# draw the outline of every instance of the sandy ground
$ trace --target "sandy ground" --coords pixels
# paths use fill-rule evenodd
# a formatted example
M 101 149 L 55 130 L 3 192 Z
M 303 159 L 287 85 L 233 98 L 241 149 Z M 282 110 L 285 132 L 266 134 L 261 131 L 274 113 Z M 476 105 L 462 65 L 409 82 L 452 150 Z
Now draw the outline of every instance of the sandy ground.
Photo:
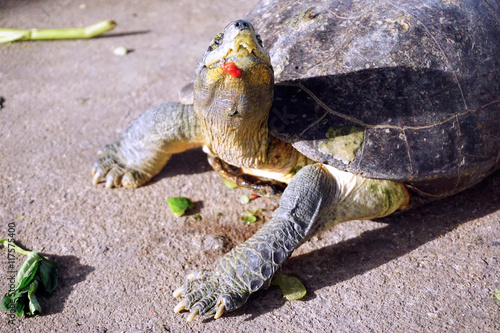
M 231 1 L 160 0 L 54 1 L 0 0 L 0 26 L 15 28 L 84 26 L 106 19 L 115 19 L 119 25 L 109 37 L 90 40 L 15 43 L 0 46 L 0 94 L 5 100 L 0 112 L 0 235 L 6 234 L 8 223 L 15 222 L 17 242 L 30 249 L 37 249 L 60 264 L 59 286 L 52 297 L 40 299 L 44 312 L 40 317 L 16 319 L 10 326 L 6 313 L 0 314 L 1 332 L 397 332 L 498 332 L 500 328 L 500 302 L 493 297 L 495 288 L 500 288 L 500 174 L 493 175 L 477 186 L 454 197 L 379 221 L 353 221 L 326 232 L 302 246 L 285 266 L 284 273 L 300 277 L 309 292 L 302 301 L 285 301 L 276 287 L 256 294 L 246 306 L 217 320 L 199 318 L 189 325 L 185 321 L 185 314 L 174 314 L 172 309 L 178 301 L 170 295 L 182 282 L 186 274 L 198 269 L 212 267 L 220 255 L 212 243 L 221 237 L 225 240 L 225 250 L 252 234 L 262 224 L 246 225 L 238 216 L 244 210 L 262 207 L 266 218 L 277 204 L 274 200 L 261 198 L 244 207 L 237 199 L 246 191 L 227 189 L 208 165 L 201 150 L 190 151 L 174 157 L 165 170 L 148 185 L 136 190 L 124 189 L 109 190 L 91 184 L 90 170 L 102 145 L 115 141 L 134 118 L 148 108 L 166 101 L 177 101 L 179 88 L 190 81 L 194 67 L 213 36 L 229 22 L 243 15 L 253 3 L 239 0 Z M 203 218 L 197 221 L 193 215 L 175 219 L 166 206 L 166 197 L 187 196 L 196 203 L 195 211 Z M 0 293 L 7 291 L 6 251 L 0 250 Z M 125 56 L 114 56 L 113 48 L 124 46 L 134 51 Z

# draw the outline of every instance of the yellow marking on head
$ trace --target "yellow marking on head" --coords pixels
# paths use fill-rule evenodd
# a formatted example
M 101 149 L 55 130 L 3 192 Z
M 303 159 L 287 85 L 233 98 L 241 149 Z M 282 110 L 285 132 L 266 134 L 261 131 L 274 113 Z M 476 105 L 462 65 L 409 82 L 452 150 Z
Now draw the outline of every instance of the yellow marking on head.
M 225 72 L 224 74 L 223 70 L 219 67 L 213 67 L 215 68 L 211 68 L 207 69 L 205 80 L 206 80 L 206 84 L 211 85 L 215 83 L 224 79 Z

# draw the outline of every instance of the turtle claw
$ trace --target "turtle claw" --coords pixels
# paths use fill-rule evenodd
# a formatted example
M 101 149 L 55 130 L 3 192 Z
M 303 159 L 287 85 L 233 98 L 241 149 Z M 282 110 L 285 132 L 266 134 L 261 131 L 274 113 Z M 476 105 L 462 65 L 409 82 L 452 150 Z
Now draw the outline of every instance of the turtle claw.
M 217 308 L 216 312 L 214 316 L 214 319 L 217 319 L 221 317 L 224 312 L 225 308 L 225 307 L 224 303 L 221 302 Z
M 153 177 L 149 173 L 132 168 L 126 163 L 120 152 L 121 147 L 120 142 L 114 142 L 116 143 L 106 146 L 103 150 L 102 155 L 96 162 L 92 170 L 92 174 L 93 178 L 92 181 L 95 185 L 101 182 L 105 182 L 105 188 L 121 187 L 119 186 L 134 188 L 138 187 L 150 180 Z
M 132 176 L 128 173 L 126 173 L 122 178 L 121 182 L 124 187 L 135 187 L 134 184 L 135 183 L 136 183 L 132 178 Z
M 190 273 L 186 276 L 187 281 L 191 281 L 199 279 L 203 279 L 204 274 L 205 274 L 209 271 L 205 270 L 201 270 L 197 271 Z
M 103 160 L 103 158 L 100 158 L 95 164 L 92 170 L 92 174 L 93 178 L 92 181 L 94 185 L 96 185 L 101 182 L 102 182 L 105 177 L 108 173 L 110 169 L 108 165 Z
M 202 270 L 195 273 L 189 274 L 185 285 L 176 289 L 173 293 L 174 297 L 182 296 L 183 300 L 176 305 L 173 312 L 178 313 L 185 309 L 190 311 L 186 321 L 191 322 L 197 315 L 208 316 L 213 316 L 214 320 L 220 318 L 226 311 L 230 311 L 242 305 L 247 300 L 246 292 L 238 290 L 231 281 L 229 277 L 224 274 L 227 272 L 222 272 L 218 270 L 212 271 Z
M 173 293 L 173 297 L 177 298 L 177 297 L 181 296 L 184 290 L 184 287 L 179 287 L 181 288 L 177 288 Z
M 176 307 L 174 308 L 174 312 L 177 313 L 178 313 L 185 309 L 186 305 L 186 300 L 182 300 L 182 301 L 178 303 Z
M 200 311 L 199 307 L 194 307 L 194 310 L 193 308 L 187 318 L 187 322 L 189 322 L 193 321 L 196 316 L 198 316 L 198 315 Z
M 93 179 L 92 181 L 94 185 L 97 185 L 100 181 L 101 177 L 102 177 L 100 173 L 97 172 L 97 168 L 95 166 L 92 171 Z
M 109 174 L 106 178 L 106 182 L 105 187 L 108 188 L 112 188 L 113 186 L 114 180 L 112 176 L 111 178 Z

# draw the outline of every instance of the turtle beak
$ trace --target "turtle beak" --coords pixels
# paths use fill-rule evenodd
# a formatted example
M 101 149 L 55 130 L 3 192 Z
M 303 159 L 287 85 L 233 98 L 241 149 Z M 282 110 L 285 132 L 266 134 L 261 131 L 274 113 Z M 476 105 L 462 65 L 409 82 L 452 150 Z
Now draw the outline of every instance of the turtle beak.
M 271 67 L 270 57 L 260 44 L 258 40 L 253 26 L 248 22 L 244 20 L 236 20 L 225 27 L 222 44 L 210 52 L 205 58 L 205 66 L 209 66 L 222 60 L 231 60 L 237 64 L 240 63 L 240 68 L 245 66 L 244 58 L 252 57 L 257 58 L 270 67 Z

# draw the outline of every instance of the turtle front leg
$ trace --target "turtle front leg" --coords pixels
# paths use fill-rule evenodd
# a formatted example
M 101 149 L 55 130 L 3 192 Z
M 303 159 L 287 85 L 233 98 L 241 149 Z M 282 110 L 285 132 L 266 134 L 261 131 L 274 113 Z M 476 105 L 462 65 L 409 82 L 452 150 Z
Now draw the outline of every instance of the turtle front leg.
M 203 144 L 196 118 L 192 105 L 186 105 L 179 103 L 166 103 L 148 110 L 135 119 L 125 131 L 121 140 L 107 146 L 103 150 L 103 156 L 96 161 L 92 171 L 94 185 L 104 180 L 108 188 L 121 186 L 130 187 L 139 187 L 148 181 L 164 167 L 172 155 Z
M 196 315 L 213 315 L 216 319 L 225 311 L 231 311 L 243 305 L 247 300 L 250 294 L 269 285 L 275 273 L 298 246 L 309 238 L 327 222 L 329 214 L 334 204 L 337 191 L 336 183 L 328 170 L 320 165 L 311 165 L 301 170 L 293 179 L 282 195 L 280 206 L 273 214 L 272 219 L 261 228 L 257 233 L 244 243 L 238 246 L 224 256 L 214 271 L 202 271 L 189 276 L 186 284 L 174 292 L 174 296 L 184 295 L 184 298 L 174 310 L 178 312 L 185 308 L 192 311 L 187 320 L 191 321 Z
M 279 208 L 272 214 L 272 219 L 261 228 L 256 234 L 224 256 L 216 268 L 212 271 L 205 270 L 189 275 L 186 284 L 174 292 L 175 298 L 182 295 L 184 299 L 173 310 L 179 312 L 184 309 L 191 310 L 188 321 L 199 315 L 212 315 L 216 318 L 220 317 L 224 311 L 231 311 L 243 305 L 251 294 L 270 284 L 274 275 L 296 248 L 320 230 L 336 223 L 354 219 L 380 217 L 391 213 L 405 204 L 408 198 L 404 185 L 391 181 L 368 179 L 347 173 L 319 164 L 305 166 L 296 174 L 282 195 Z

